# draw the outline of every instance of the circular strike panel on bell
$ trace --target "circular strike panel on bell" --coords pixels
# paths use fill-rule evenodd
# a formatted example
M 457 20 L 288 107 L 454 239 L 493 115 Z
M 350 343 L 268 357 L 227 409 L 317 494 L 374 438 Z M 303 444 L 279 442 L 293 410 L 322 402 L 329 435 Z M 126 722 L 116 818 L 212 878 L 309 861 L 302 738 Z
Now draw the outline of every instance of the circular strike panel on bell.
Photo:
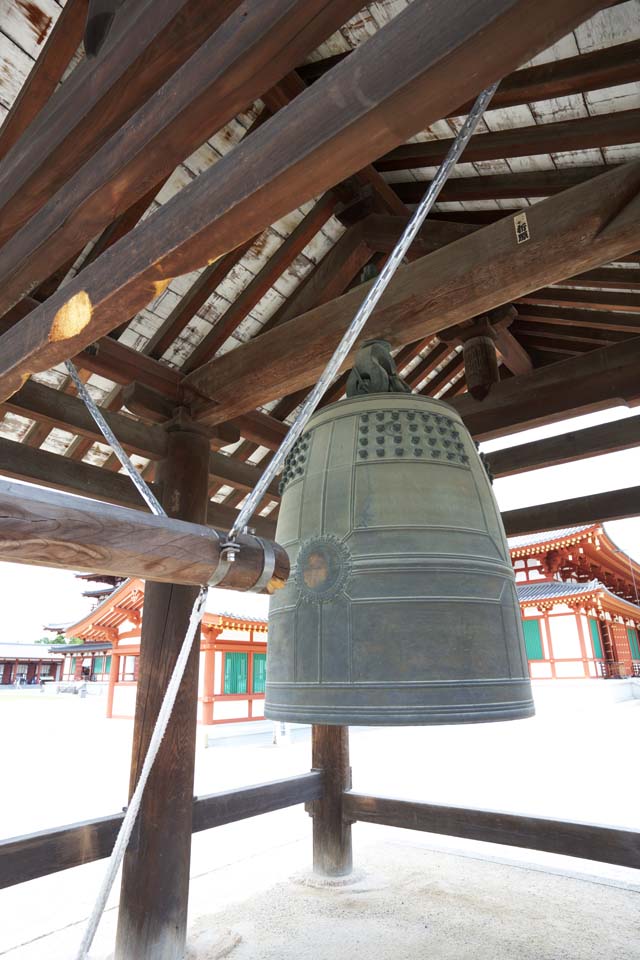
M 306 446 L 287 468 L 276 539 L 289 551 L 294 577 L 271 599 L 265 716 L 293 721 L 344 724 L 436 724 L 524 718 L 534 713 L 513 572 L 497 505 L 474 443 L 456 412 L 443 402 L 407 394 L 376 394 L 350 398 L 316 412 L 304 436 Z

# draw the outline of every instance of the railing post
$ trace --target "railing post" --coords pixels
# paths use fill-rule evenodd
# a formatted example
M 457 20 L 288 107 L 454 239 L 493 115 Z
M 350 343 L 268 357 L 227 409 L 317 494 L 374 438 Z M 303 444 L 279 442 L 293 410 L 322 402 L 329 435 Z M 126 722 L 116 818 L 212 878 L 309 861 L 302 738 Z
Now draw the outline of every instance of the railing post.
M 345 820 L 343 812 L 343 792 L 351 787 L 351 769 L 349 763 L 349 739 L 347 726 L 315 724 L 312 728 L 312 767 L 323 772 L 324 790 L 322 799 L 314 802 L 311 809 L 313 820 L 313 869 L 316 874 L 326 877 L 339 877 L 349 875 L 352 870 L 352 854 L 351 823 Z
M 198 685 L 199 635 L 190 655 L 171 718 L 147 785 L 129 850 L 124 858 L 115 960 L 180 960 L 184 958 L 189 884 Z M 146 581 L 131 769 L 130 792 L 135 786 L 171 673 L 184 638 L 198 587 Z M 184 419 L 169 427 L 167 457 L 159 469 L 163 505 L 170 517 L 201 523 L 206 521 L 209 449 L 208 437 Z

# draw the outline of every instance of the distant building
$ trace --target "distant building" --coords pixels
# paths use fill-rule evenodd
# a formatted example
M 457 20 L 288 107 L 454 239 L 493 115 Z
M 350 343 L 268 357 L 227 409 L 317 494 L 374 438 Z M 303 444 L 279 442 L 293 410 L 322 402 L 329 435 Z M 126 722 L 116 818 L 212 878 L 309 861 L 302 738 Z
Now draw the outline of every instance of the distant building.
M 58 680 L 62 678 L 63 656 L 53 650 L 48 649 L 45 644 L 0 643 L 0 685 L 27 685 L 36 684 L 45 679 Z
M 516 578 L 531 676 L 536 679 L 604 677 L 619 678 L 640 675 L 640 647 L 638 633 L 640 618 L 638 591 L 640 584 L 640 566 L 616 546 L 600 523 L 556 530 L 510 539 L 509 545 Z
M 264 598 L 222 590 L 211 590 L 203 619 L 200 643 L 199 721 L 206 724 L 262 719 L 264 713 L 267 625 L 266 617 L 252 614 L 252 608 L 264 608 Z M 120 584 L 82 620 L 66 627 L 66 637 L 83 639 L 82 645 L 69 644 L 61 648 L 64 655 L 64 679 L 107 683 L 107 717 L 130 717 L 134 715 L 144 597 L 144 580 L 130 579 Z

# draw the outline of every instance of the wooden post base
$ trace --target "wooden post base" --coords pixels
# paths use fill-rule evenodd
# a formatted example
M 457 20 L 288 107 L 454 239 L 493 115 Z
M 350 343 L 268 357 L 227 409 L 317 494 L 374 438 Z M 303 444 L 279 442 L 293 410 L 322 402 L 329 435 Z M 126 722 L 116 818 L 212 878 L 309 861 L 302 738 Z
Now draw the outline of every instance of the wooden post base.
M 349 763 L 349 750 L 348 727 L 332 725 L 312 725 L 312 767 L 323 771 L 324 781 L 324 793 L 322 799 L 314 802 L 312 809 L 313 823 L 313 869 L 316 874 L 326 877 L 341 877 L 349 875 L 352 870 L 352 854 L 351 823 L 345 820 L 343 812 L 343 791 L 351 788 L 351 769 Z

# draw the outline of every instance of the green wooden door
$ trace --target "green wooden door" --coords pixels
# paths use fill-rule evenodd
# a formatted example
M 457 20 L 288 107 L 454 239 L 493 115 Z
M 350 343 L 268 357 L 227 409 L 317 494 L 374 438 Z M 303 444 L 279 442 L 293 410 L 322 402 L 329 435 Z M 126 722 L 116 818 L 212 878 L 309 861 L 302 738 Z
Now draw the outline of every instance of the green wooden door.
M 604 657 L 601 639 L 599 621 L 593 618 L 589 618 L 589 628 L 593 647 L 594 655 L 597 658 L 603 659 Z
M 253 661 L 253 693 L 265 693 L 266 685 L 266 654 L 262 653 L 255 653 Z
M 522 620 L 525 642 L 526 652 L 528 660 L 539 660 L 544 659 L 541 636 L 540 624 L 537 619 Z
M 247 692 L 247 669 L 248 655 L 245 653 L 232 653 L 226 652 L 225 657 L 224 684 L 224 694 L 238 694 Z
M 638 634 L 636 629 L 631 627 L 627 627 L 627 633 L 631 654 L 633 660 L 640 660 L 640 648 L 638 640 Z

